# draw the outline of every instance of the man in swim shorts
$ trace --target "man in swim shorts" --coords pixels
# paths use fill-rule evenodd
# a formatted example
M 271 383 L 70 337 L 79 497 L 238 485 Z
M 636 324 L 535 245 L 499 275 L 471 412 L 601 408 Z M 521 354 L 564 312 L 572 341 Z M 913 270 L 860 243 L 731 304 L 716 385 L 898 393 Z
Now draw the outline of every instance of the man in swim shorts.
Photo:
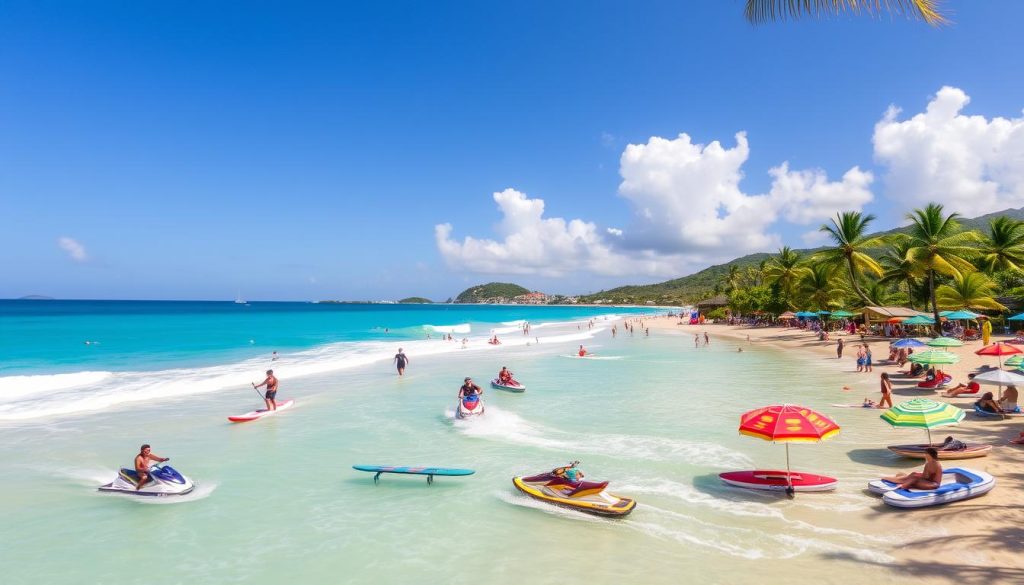
M 134 467 L 138 478 L 138 482 L 136 486 L 136 491 L 140 490 L 143 485 L 149 481 L 149 470 L 151 461 L 162 462 L 168 461 L 168 458 L 162 458 L 152 453 L 151 448 L 149 444 L 142 444 L 139 454 L 135 456 Z
M 399 348 L 398 353 L 394 357 L 394 361 L 397 367 L 397 371 L 399 376 L 403 376 L 405 367 L 409 363 L 409 359 L 404 353 L 402 348 Z
M 276 410 L 276 395 L 278 387 L 278 380 L 274 375 L 273 370 L 266 370 L 266 379 L 258 385 L 253 384 L 253 387 L 258 390 L 261 387 L 266 386 L 267 389 L 264 395 L 267 410 Z
M 922 472 L 913 472 L 909 474 L 896 476 L 882 479 L 898 484 L 897 489 L 913 489 L 930 490 L 938 488 L 941 483 L 943 471 L 942 467 L 938 460 L 938 451 L 933 447 L 929 447 L 925 449 L 926 461 Z

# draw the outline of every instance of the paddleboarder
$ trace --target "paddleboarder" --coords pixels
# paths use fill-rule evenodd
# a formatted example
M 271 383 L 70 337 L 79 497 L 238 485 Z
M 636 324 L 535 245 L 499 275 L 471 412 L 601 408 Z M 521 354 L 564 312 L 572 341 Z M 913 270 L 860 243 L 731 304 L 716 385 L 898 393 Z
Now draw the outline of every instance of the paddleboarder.
M 261 387 L 266 386 L 267 389 L 264 395 L 264 399 L 266 403 L 267 410 L 277 410 L 276 395 L 278 387 L 278 380 L 274 375 L 273 370 L 267 370 L 265 380 L 257 385 L 253 383 L 253 387 L 258 391 Z

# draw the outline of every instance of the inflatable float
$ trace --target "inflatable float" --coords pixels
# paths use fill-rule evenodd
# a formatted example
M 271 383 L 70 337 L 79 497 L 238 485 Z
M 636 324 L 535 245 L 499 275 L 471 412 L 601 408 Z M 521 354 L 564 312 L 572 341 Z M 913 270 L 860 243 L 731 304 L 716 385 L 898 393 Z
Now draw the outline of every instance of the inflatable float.
M 963 468 L 951 468 L 944 470 L 941 486 L 933 490 L 895 489 L 897 484 L 881 479 L 869 482 L 868 489 L 873 493 L 882 495 L 884 503 L 894 507 L 905 508 L 915 508 L 936 506 L 981 496 L 990 491 L 995 485 L 995 479 L 987 473 Z
M 917 384 L 917 388 L 924 389 L 932 389 L 936 390 L 944 387 L 952 381 L 952 376 L 942 373 L 936 375 L 934 379 L 920 382 Z
M 925 448 L 932 447 L 936 449 L 940 460 L 955 460 L 975 458 L 987 456 L 992 449 L 992 445 L 978 444 L 967 444 L 965 448 L 961 449 L 943 449 L 941 444 L 934 444 L 932 445 L 922 444 L 916 445 L 900 445 L 888 446 L 887 448 L 893 452 L 904 457 L 919 459 L 925 459 Z
M 973 408 L 976 415 L 987 417 L 993 417 L 997 418 L 1004 417 L 1020 417 L 1024 416 L 1024 412 L 1021 412 L 1019 405 L 1016 410 L 1009 412 L 996 413 L 984 410 L 975 404 Z
M 493 388 L 519 393 L 525 392 L 526 386 L 514 380 L 508 383 L 504 383 L 496 378 L 491 381 L 491 385 Z
M 826 476 L 801 472 L 791 472 L 787 482 L 787 472 L 783 470 L 751 470 L 727 472 L 719 474 L 720 479 L 727 484 L 748 489 L 776 491 L 786 491 L 790 484 L 796 492 L 814 492 L 829 491 L 834 490 L 838 479 Z

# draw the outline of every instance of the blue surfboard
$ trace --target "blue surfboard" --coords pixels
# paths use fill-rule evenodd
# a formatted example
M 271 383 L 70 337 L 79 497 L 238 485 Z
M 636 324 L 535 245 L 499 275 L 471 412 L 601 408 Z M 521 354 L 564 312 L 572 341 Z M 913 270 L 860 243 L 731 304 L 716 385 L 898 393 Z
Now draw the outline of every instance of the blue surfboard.
M 458 468 L 428 467 L 398 466 L 362 465 L 353 465 L 353 469 L 360 471 L 375 473 L 374 478 L 375 485 L 379 480 L 380 476 L 385 473 L 389 473 L 413 475 L 426 475 L 428 484 L 432 484 L 434 476 L 466 476 L 474 474 L 475 470 Z

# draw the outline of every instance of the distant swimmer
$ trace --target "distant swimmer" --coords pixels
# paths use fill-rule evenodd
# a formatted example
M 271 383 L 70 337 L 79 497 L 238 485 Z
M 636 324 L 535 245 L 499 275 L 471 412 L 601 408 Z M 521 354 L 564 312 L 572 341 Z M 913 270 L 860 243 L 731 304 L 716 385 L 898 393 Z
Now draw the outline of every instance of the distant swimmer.
M 492 338 L 488 343 L 492 345 L 497 345 L 501 344 L 500 340 L 498 338 L 495 334 Z
M 399 348 L 398 353 L 394 357 L 394 361 L 397 367 L 397 372 L 400 377 L 404 375 L 404 371 L 406 367 L 410 360 L 404 353 L 402 348 Z
M 579 357 L 583 357 L 587 355 L 587 351 L 582 344 L 581 346 L 580 344 L 578 352 Z
M 134 467 L 138 477 L 138 482 L 136 486 L 136 490 L 140 490 L 145 483 L 150 479 L 149 475 L 150 461 L 165 462 L 169 460 L 168 458 L 163 458 L 156 455 L 151 452 L 151 446 L 148 444 L 143 444 L 138 455 L 136 455 L 134 462 Z
M 253 384 L 253 387 L 258 390 L 261 387 L 266 386 L 267 389 L 264 395 L 264 399 L 266 403 L 267 410 L 277 410 L 276 395 L 278 387 L 278 380 L 274 375 L 273 370 L 266 370 L 266 379 L 258 385 Z
M 275 351 L 272 352 L 272 357 L 271 361 L 277 361 L 279 356 L 278 357 L 278 353 Z

